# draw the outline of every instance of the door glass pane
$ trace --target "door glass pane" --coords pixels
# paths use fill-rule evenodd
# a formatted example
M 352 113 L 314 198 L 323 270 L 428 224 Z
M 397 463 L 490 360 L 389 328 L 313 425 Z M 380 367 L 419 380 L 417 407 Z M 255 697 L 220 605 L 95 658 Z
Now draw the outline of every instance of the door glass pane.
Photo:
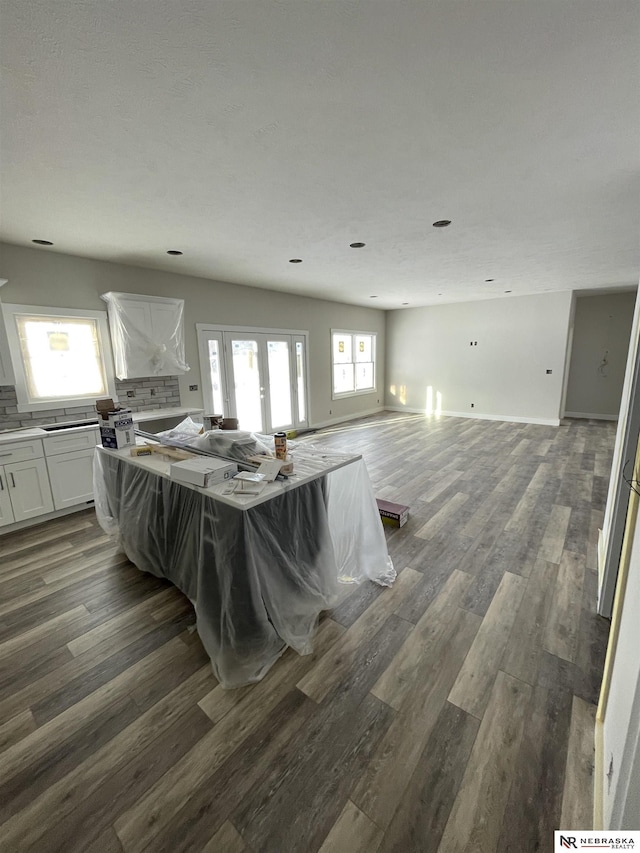
M 333 367 L 334 379 L 334 393 L 340 393 L 352 391 L 354 390 L 354 364 L 338 364 Z
M 267 345 L 269 380 L 270 419 L 272 429 L 292 425 L 291 384 L 289 343 L 285 341 L 268 341 Z
M 333 363 L 336 364 L 352 362 L 352 336 L 338 333 L 333 333 Z
M 301 423 L 306 422 L 306 402 L 304 376 L 304 350 L 302 342 L 296 342 L 295 346 L 296 350 L 296 374 L 297 384 L 298 406 L 298 419 Z
M 263 430 L 261 399 L 261 388 L 258 357 L 258 343 L 254 340 L 235 340 L 231 341 L 236 411 L 240 429 L 259 432 Z
M 373 363 L 358 363 L 356 366 L 356 390 L 365 390 L 374 387 L 374 367 Z
M 209 339 L 208 345 L 210 372 L 210 379 L 212 390 L 214 412 L 205 414 L 224 414 L 222 387 L 222 378 L 221 373 L 222 367 L 221 362 L 220 345 L 217 339 Z

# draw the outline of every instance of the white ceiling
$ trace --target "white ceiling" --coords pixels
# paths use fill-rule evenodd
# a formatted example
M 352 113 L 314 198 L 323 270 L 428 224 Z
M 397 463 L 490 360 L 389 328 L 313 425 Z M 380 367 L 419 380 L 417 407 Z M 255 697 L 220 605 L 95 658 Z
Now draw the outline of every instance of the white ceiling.
M 113 0 L 0 0 L 2 40 L 2 239 L 27 246 L 34 237 L 52 240 L 57 251 L 383 308 L 421 305 L 556 290 L 620 287 L 637 284 L 640 267 L 640 135 L 639 66 L 640 4 L 626 0 L 482 0 L 361 0 Z M 451 218 L 450 228 L 434 229 L 432 221 Z M 183 250 L 182 258 L 165 255 L 167 249 Z M 367 243 L 362 250 L 348 248 L 354 240 Z

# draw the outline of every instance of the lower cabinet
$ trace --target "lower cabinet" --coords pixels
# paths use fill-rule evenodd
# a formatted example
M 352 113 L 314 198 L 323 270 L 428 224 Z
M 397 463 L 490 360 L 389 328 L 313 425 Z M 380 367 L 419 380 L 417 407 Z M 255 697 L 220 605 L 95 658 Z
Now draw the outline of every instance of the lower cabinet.
M 10 524 L 14 522 L 14 518 L 7 478 L 3 467 L 0 467 L 0 527 Z
M 93 468 L 94 446 L 89 449 L 79 450 L 47 457 L 47 463 L 54 505 L 56 510 L 63 509 L 93 500 Z
M 54 505 L 50 488 L 46 461 L 42 458 L 9 463 L 0 467 L 0 526 L 30 519 L 54 511 Z

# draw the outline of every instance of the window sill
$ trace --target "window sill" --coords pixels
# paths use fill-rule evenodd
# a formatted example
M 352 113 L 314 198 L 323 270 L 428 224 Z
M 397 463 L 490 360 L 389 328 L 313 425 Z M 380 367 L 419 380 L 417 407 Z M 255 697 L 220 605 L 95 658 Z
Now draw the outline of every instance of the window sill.
M 64 399 L 53 399 L 39 403 L 22 403 L 18 402 L 17 409 L 19 413 L 34 413 L 73 409 L 86 410 L 95 408 L 95 402 L 98 397 L 93 395 L 82 398 Z M 113 397 L 114 403 L 117 403 L 117 397 Z
M 334 392 L 332 394 L 332 400 L 337 400 L 347 398 L 363 396 L 375 394 L 378 388 L 374 387 L 373 388 L 354 391 L 338 393 Z

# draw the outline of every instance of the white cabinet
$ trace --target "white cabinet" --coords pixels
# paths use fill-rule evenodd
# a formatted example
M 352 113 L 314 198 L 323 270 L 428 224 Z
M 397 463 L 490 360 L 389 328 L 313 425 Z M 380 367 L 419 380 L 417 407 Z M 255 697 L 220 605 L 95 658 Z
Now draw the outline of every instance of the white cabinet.
M 0 527 L 13 523 L 14 519 L 9 490 L 7 477 L 2 466 L 0 466 Z
M 67 454 L 73 451 L 93 450 L 99 440 L 99 427 L 91 427 L 69 433 L 63 431 L 51 433 L 44 438 L 44 453 L 47 458 L 61 454 Z
M 0 303 L 0 386 L 14 385 L 14 379 L 10 356 L 6 331 L 2 314 L 2 307 Z
M 60 510 L 83 503 L 93 501 L 93 461 L 95 448 L 83 450 L 78 450 L 46 458 L 55 509 Z
M 51 512 L 54 508 L 46 463 L 43 457 L 42 439 L 30 439 L 23 441 L 0 442 L 0 526 L 23 521 Z
M 184 373 L 190 369 L 185 360 L 184 333 L 184 300 L 123 293 L 109 292 L 102 295 L 102 299 L 107 302 L 116 376 L 120 379 L 125 379 L 175 375 Z
M 93 501 L 93 458 L 99 432 L 96 427 L 66 434 L 62 433 L 53 433 L 44 438 L 44 450 L 55 509 L 59 510 Z
M 7 515 L 7 521 L 2 520 L 0 523 L 5 524 L 27 520 L 46 513 L 52 512 L 54 508 L 46 464 L 43 458 L 7 464 L 0 468 L 0 476 L 9 495 L 12 513 L 12 519 Z

